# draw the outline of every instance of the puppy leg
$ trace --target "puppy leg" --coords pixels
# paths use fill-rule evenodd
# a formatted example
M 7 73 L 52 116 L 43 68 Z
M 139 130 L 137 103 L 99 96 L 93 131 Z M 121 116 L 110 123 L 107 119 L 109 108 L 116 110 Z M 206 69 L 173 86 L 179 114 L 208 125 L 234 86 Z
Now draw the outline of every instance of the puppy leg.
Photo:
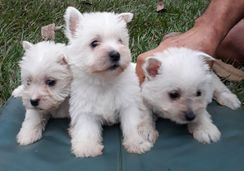
M 212 123 L 211 117 L 207 111 L 206 111 L 200 115 L 197 121 L 193 123 L 189 123 L 188 125 L 188 129 L 190 133 L 192 133 L 194 138 L 200 142 L 203 143 L 208 144 L 212 142 L 217 142 L 220 138 L 221 134 L 217 127 Z
M 75 119 L 71 117 L 72 121 L 70 131 L 72 148 L 72 152 L 74 153 L 76 157 L 94 157 L 102 154 L 102 151 L 104 147 L 102 144 L 101 128 L 101 124 L 96 117 L 92 116 L 89 115 L 91 114 L 82 114 L 76 119 Z
M 43 131 L 48 120 L 48 117 L 43 115 L 44 114 L 37 112 L 39 111 L 27 109 L 24 121 L 23 120 L 22 126 L 17 136 L 17 142 L 21 145 L 27 145 L 35 142 L 41 138 L 42 136 L 42 131 Z
M 135 107 L 137 106 L 130 106 L 132 107 L 125 108 L 120 114 L 122 133 L 123 131 L 123 144 L 127 151 L 133 153 L 143 153 L 150 150 L 155 142 L 158 136 L 158 133 L 155 128 L 155 125 L 149 112 L 148 112 L 143 109 L 139 109 Z
M 235 94 L 232 93 L 221 81 L 215 74 L 213 74 L 213 78 L 214 92 L 214 99 L 216 99 L 216 101 L 222 105 L 224 105 L 234 110 L 240 107 L 241 103 Z

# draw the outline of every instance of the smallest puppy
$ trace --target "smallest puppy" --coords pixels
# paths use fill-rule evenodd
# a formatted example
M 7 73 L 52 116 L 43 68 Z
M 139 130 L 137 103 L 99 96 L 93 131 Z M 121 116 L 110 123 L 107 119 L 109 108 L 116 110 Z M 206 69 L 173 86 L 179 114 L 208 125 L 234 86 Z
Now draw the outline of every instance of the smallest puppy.
M 142 91 L 143 97 L 149 107 L 161 117 L 169 119 L 179 124 L 187 124 L 190 133 L 192 133 L 195 139 L 202 143 L 209 143 L 218 141 L 221 134 L 217 127 L 213 124 L 210 116 L 206 109 L 208 104 L 215 98 L 219 103 L 233 109 L 240 107 L 240 102 L 238 99 L 219 79 L 210 69 L 208 62 L 215 60 L 208 55 L 199 51 L 195 51 L 185 48 L 169 48 L 163 52 L 156 54 L 145 61 L 143 68 L 146 78 L 142 86 Z
M 12 95 L 15 97 L 22 97 L 23 103 L 26 109 L 25 119 L 22 124 L 21 130 L 19 132 L 17 136 L 17 142 L 21 145 L 27 145 L 32 143 L 38 140 L 42 137 L 42 133 L 48 120 L 51 116 L 60 118 L 68 116 L 68 98 L 70 91 L 70 84 L 72 80 L 72 75 L 64 53 L 65 45 L 63 44 L 56 44 L 52 42 L 45 41 L 34 44 L 23 40 L 23 47 L 25 51 L 24 55 L 20 63 L 21 73 L 21 80 L 22 84 L 13 91 Z

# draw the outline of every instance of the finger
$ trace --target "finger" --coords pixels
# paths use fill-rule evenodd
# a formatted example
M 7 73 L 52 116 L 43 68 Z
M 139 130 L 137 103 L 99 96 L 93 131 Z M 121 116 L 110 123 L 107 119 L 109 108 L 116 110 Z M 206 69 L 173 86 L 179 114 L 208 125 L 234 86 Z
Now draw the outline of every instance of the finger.
M 140 55 L 139 57 L 138 55 L 136 66 L 136 73 L 139 79 L 140 85 L 142 84 L 145 78 L 145 77 L 142 67 L 143 64 L 146 56 Z

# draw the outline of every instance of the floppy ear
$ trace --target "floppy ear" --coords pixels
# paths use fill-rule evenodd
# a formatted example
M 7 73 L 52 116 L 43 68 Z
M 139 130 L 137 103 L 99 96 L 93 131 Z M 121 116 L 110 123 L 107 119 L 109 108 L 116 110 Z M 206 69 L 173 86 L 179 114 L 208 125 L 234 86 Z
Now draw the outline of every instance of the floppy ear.
M 29 49 L 33 46 L 33 44 L 27 41 L 23 41 L 22 44 L 23 47 L 25 51 Z
M 203 52 L 198 52 L 198 56 L 202 57 L 205 63 L 206 62 L 208 65 L 210 70 L 211 70 L 215 61 L 215 59 L 211 56 Z
M 151 79 L 155 77 L 159 74 L 159 72 L 161 65 L 161 61 L 160 61 L 157 59 L 152 57 L 147 59 L 146 60 L 142 67 L 146 78 L 150 80 Z
M 81 21 L 82 14 L 75 8 L 73 7 L 68 7 L 65 12 L 64 18 L 65 20 L 65 31 L 66 37 L 70 40 L 76 36 L 76 33 L 78 28 Z
M 131 21 L 133 18 L 133 13 L 121 13 L 117 16 L 122 20 L 123 20 L 127 23 L 131 22 Z

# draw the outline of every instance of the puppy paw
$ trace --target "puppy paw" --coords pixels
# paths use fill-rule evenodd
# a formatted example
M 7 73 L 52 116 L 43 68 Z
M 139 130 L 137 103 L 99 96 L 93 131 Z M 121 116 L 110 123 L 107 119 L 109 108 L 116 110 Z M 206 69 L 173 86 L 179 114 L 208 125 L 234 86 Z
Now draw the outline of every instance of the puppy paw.
M 130 153 L 135 153 L 140 154 L 145 153 L 145 152 L 150 150 L 153 146 L 153 143 L 148 141 L 143 138 L 139 136 L 132 136 L 134 137 L 126 138 L 124 139 L 123 144 L 126 150 Z
M 21 129 L 17 136 L 17 142 L 21 145 L 26 145 L 31 144 L 35 142 L 41 138 L 42 136 L 42 129 Z
M 94 142 L 90 141 L 89 142 L 87 141 L 75 141 L 77 142 L 72 142 L 72 153 L 77 157 L 95 157 L 101 155 L 102 155 L 102 153 L 104 146 L 99 143 Z
M 222 105 L 224 105 L 234 110 L 240 107 L 241 106 L 241 102 L 240 101 L 235 94 L 230 93 L 226 92 L 223 92 L 218 99 L 218 102 Z
M 146 140 L 154 144 L 155 143 L 157 139 L 159 134 L 158 135 L 158 131 L 151 126 L 149 125 L 141 124 L 138 128 L 139 135 L 140 135 Z
M 216 142 L 220 139 L 221 135 L 220 131 L 218 129 L 215 125 L 211 123 L 211 124 L 206 125 L 202 126 L 200 126 L 191 130 L 190 132 L 192 132 L 194 138 L 200 142 L 206 144 L 213 143 L 211 142 Z

